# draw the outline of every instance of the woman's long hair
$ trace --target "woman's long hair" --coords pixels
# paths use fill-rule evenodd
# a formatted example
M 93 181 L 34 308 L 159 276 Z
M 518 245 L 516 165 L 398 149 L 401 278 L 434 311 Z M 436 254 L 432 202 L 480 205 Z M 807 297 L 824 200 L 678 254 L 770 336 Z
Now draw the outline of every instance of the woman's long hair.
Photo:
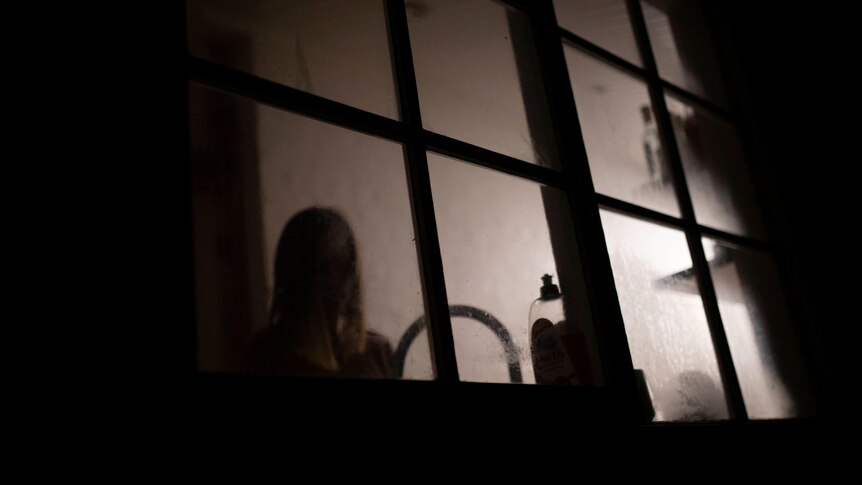
M 284 227 L 276 249 L 273 295 L 270 314 L 270 324 L 277 327 L 290 351 L 299 358 L 328 371 L 336 371 L 352 355 L 363 352 L 365 347 L 365 324 L 362 315 L 360 282 L 355 239 L 352 231 L 343 217 L 332 209 L 315 207 L 304 210 L 293 217 Z

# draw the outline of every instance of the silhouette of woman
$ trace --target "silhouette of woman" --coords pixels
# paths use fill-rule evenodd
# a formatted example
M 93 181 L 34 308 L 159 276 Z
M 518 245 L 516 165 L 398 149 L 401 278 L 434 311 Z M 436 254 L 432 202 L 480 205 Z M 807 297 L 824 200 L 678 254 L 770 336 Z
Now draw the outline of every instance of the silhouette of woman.
M 256 336 L 250 353 L 249 370 L 255 373 L 280 373 L 296 375 L 317 375 L 347 377 L 394 377 L 393 355 L 391 345 L 383 336 L 367 330 L 363 316 L 356 243 L 351 229 L 342 216 L 332 209 L 313 207 L 298 213 L 284 227 L 277 246 L 274 270 L 274 285 L 268 326 Z

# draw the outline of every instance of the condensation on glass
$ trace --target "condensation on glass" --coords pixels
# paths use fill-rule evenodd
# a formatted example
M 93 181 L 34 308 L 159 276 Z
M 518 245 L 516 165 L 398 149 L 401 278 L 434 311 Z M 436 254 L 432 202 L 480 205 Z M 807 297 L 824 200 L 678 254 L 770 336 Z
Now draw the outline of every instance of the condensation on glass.
M 449 305 L 470 306 L 500 322 L 506 331 L 496 334 L 486 325 L 474 318 L 452 318 L 458 372 L 462 380 L 481 382 L 518 382 L 511 369 L 514 362 L 523 383 L 536 383 L 531 347 L 531 309 L 536 310 L 544 275 L 548 274 L 561 292 L 564 322 L 554 328 L 568 360 L 556 362 L 576 376 L 566 374 L 567 384 L 601 385 L 603 377 L 596 349 L 594 331 L 565 194 L 559 190 L 440 155 L 428 154 L 428 161 Z
M 697 221 L 701 224 L 737 234 L 765 239 L 765 232 L 751 177 L 744 160 L 741 144 L 735 126 L 703 110 L 684 103 L 669 95 L 665 99 L 671 119 Z
M 672 175 L 667 165 L 647 87 L 644 82 L 570 46 L 563 46 L 594 185 L 598 192 L 674 216 L 679 216 L 679 210 L 673 189 Z
M 692 271 L 692 264 L 684 234 L 679 231 L 602 209 L 601 217 L 634 367 L 644 373 L 658 421 L 690 421 L 727 419 L 728 411 L 723 386 L 699 290 Z
M 392 69 L 383 0 L 188 0 L 187 7 L 189 52 L 193 55 L 276 82 L 391 118 L 398 118 L 398 109 Z
M 640 57 L 635 39 L 632 31 L 632 27 L 627 8 L 624 0 L 554 0 L 554 7 L 557 20 L 560 26 L 585 39 L 636 65 L 641 65 Z
M 726 96 L 721 79 L 714 48 L 704 14 L 698 2 L 686 0 L 645 0 L 641 2 L 650 41 L 660 76 L 671 83 L 721 105 L 726 105 Z
M 406 0 L 406 7 L 423 124 L 426 129 L 532 163 L 552 168 L 559 166 L 547 109 L 547 105 L 536 59 L 534 40 L 527 20 L 521 13 L 489 0 Z
M 250 372 L 378 377 L 397 377 L 390 353 L 410 324 L 424 313 L 404 159 L 400 145 L 192 84 L 190 88 L 190 113 L 194 222 L 198 363 L 200 370 L 224 372 Z M 423 335 L 415 342 L 406 358 L 403 377 L 424 379 L 433 378 L 428 339 Z
M 775 264 L 770 255 L 704 237 L 703 243 L 718 301 L 721 316 L 748 416 L 754 419 L 787 418 L 811 415 L 812 410 L 803 369 L 799 357 L 798 339 L 790 323 L 790 312 L 783 297 Z

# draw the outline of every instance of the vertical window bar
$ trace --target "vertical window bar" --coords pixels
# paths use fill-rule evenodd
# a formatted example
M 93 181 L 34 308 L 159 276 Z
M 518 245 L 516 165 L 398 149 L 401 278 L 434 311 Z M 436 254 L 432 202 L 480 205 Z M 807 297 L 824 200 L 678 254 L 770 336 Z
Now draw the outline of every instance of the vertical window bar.
M 704 307 L 732 419 L 748 420 L 740 388 L 720 314 L 714 288 L 701 241 L 701 235 L 696 223 L 693 206 L 685 180 L 684 172 L 664 94 L 655 59 L 653 55 L 645 21 L 639 0 L 626 0 L 630 18 L 640 54 L 646 71 L 650 97 L 653 106 L 662 144 L 672 171 L 677 198 L 686 228 L 685 233 Z
M 408 127 L 408 138 L 405 147 L 409 188 L 414 220 L 417 248 L 420 263 L 426 311 L 437 380 L 447 382 L 455 382 L 459 380 L 440 249 L 432 197 L 425 146 L 422 141 L 422 126 L 417 88 L 404 0 L 386 0 L 386 11 L 390 41 L 402 120 Z
M 530 17 L 531 28 L 537 45 L 537 58 L 547 98 L 556 146 L 566 184 L 575 235 L 581 252 L 581 259 L 603 364 L 608 385 L 621 398 L 620 402 L 632 407 L 618 411 L 633 418 L 638 408 L 632 361 L 599 214 L 597 199 L 594 192 L 586 151 L 569 78 L 561 39 L 558 35 L 557 23 L 551 0 L 543 0 L 531 3 L 531 8 L 525 11 Z

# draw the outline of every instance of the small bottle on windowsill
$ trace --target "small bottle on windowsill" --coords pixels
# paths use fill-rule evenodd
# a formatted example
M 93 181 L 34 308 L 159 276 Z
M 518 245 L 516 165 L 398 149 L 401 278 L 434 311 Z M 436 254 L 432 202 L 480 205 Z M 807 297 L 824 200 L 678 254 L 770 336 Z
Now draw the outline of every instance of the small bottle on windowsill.
M 531 306 L 529 315 L 530 327 L 530 350 L 535 378 L 537 384 L 576 385 L 592 385 L 592 373 L 589 367 L 589 357 L 583 332 L 572 322 L 566 322 L 562 295 L 557 285 L 553 284 L 553 276 L 546 274 L 542 277 L 543 285 L 540 290 L 540 296 Z

